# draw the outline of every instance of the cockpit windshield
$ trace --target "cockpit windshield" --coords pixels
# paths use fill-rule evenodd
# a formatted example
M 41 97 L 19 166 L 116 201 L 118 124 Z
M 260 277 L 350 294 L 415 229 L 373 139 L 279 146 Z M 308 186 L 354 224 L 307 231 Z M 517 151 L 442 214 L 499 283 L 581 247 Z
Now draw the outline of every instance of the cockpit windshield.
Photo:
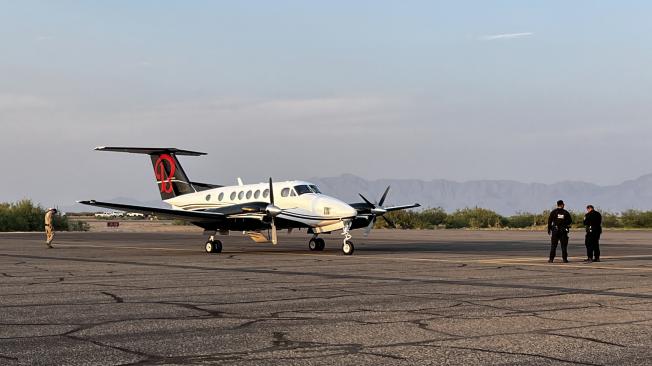
M 299 185 L 294 187 L 298 195 L 301 195 L 309 193 L 314 193 L 318 194 L 321 193 L 318 188 L 314 185 Z

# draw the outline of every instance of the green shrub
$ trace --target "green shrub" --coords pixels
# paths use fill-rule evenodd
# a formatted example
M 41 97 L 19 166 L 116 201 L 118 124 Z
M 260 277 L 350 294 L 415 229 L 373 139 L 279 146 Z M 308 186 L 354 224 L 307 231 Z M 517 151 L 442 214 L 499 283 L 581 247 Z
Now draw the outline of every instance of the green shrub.
M 44 231 L 44 218 L 46 210 L 38 205 L 34 205 L 31 200 L 22 200 L 15 203 L 0 203 L 0 231 L 4 232 L 11 231 Z M 68 230 L 69 226 L 67 217 L 56 214 L 53 219 L 53 223 L 55 230 Z
M 446 223 L 446 228 L 493 228 L 504 227 L 508 223 L 507 219 L 495 212 L 490 210 L 477 207 L 473 208 L 467 208 L 455 211 L 455 212 L 447 216 Z
M 620 216 L 614 213 L 608 212 L 601 212 L 602 216 L 602 223 L 603 227 L 608 228 L 620 228 L 624 227 L 623 223 Z
M 627 210 L 621 214 L 621 220 L 624 227 L 639 228 L 648 228 L 652 227 L 652 211 Z
M 69 224 L 68 231 L 76 231 L 85 232 L 90 230 L 90 226 L 87 222 L 83 221 L 69 221 Z
M 514 215 L 507 218 L 508 224 L 507 226 L 511 228 L 524 228 L 536 226 L 539 224 L 540 214 L 524 213 L 518 213 Z

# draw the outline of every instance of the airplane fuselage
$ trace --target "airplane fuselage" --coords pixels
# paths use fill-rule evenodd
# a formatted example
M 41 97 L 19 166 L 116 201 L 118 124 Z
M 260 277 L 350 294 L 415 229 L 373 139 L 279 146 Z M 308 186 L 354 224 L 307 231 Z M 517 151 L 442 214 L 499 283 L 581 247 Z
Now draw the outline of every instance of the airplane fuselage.
M 341 200 L 322 194 L 314 184 L 303 181 L 284 181 L 273 183 L 275 203 L 282 211 L 277 217 L 281 220 L 285 219 L 289 222 L 297 222 L 306 227 L 311 227 L 316 232 L 332 231 L 342 229 L 346 220 L 353 220 L 357 214 L 357 210 Z M 214 188 L 171 198 L 165 201 L 175 209 L 196 211 L 213 209 L 256 202 L 269 201 L 269 183 L 258 183 Z M 258 212 L 242 213 L 234 216 L 240 218 L 260 219 L 265 214 Z

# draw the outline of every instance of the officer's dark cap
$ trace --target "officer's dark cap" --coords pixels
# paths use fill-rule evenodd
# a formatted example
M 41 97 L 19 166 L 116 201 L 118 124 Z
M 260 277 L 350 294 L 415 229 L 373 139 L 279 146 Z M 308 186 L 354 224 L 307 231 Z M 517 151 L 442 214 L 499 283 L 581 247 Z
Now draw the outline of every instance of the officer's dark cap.
M 561 206 L 564 205 L 564 201 L 562 200 L 558 200 L 557 202 L 557 206 Z

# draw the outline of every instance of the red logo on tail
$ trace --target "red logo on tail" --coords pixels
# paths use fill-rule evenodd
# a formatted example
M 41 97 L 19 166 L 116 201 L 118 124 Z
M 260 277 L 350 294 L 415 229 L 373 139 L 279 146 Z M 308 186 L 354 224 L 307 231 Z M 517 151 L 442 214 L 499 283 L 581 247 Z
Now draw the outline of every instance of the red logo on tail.
M 173 189 L 172 180 L 174 176 L 176 168 L 175 162 L 173 157 L 168 154 L 162 154 L 156 162 L 154 167 L 156 179 L 160 182 L 160 193 L 172 193 Z M 166 161 L 169 168 L 169 174 L 167 171 L 165 164 Z

